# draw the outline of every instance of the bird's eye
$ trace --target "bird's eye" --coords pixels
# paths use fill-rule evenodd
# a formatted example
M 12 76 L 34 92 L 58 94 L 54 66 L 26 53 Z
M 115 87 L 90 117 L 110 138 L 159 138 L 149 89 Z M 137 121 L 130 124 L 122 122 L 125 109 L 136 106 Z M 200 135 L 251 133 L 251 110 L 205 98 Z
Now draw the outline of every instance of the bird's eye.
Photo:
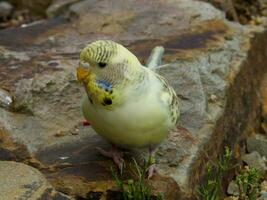
M 98 63 L 99 67 L 104 68 L 107 64 L 103 62 L 100 62 Z

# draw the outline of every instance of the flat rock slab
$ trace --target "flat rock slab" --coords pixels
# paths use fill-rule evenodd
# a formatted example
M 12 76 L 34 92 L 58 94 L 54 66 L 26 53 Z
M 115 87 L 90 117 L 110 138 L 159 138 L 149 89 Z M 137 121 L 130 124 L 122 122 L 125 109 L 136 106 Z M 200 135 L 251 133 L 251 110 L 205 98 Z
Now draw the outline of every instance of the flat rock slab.
M 24 164 L 11 161 L 0 161 L 0 192 L 1 194 L 0 199 L 3 200 L 19 199 L 24 200 L 43 200 L 47 199 L 56 200 L 68 200 L 73 199 L 57 192 L 54 189 L 41 172 L 34 168 Z
M 266 135 L 260 134 L 256 134 L 252 136 L 247 138 L 247 148 L 249 153 L 252 153 L 253 151 L 257 151 L 260 155 L 266 157 L 267 155 L 267 139 Z
M 161 74 L 172 84 L 182 101 L 182 112 L 178 130 L 170 134 L 168 138 L 159 148 L 157 153 L 158 173 L 152 182 L 157 191 L 165 193 L 166 199 L 192 199 L 203 175 L 206 162 L 210 159 L 216 158 L 225 145 L 232 147 L 237 140 L 257 126 L 257 118 L 260 112 L 260 101 L 257 95 L 259 86 L 266 71 L 267 41 L 267 34 L 265 30 L 255 27 L 247 27 L 228 22 L 222 13 L 206 3 L 188 0 L 148 1 L 105 1 L 80 1 L 70 5 L 67 12 L 70 19 L 57 18 L 22 28 L 5 29 L 0 32 L 0 83 L 1 87 L 0 98 L 0 113 L 1 139 L 5 144 L 0 150 L 2 159 L 24 161 L 42 170 L 53 185 L 62 192 L 86 199 L 91 195 L 96 195 L 98 199 L 105 196 L 111 199 L 114 183 L 110 171 L 111 161 L 100 156 L 94 149 L 97 145 L 107 149 L 111 147 L 89 127 L 83 127 L 81 123 L 83 119 L 80 110 L 80 101 L 84 92 L 82 87 L 76 82 L 75 69 L 78 63 L 79 52 L 87 43 L 99 39 L 110 39 L 121 43 L 130 49 L 144 64 L 153 46 L 163 45 L 166 51 L 163 58 L 165 65 L 156 71 Z M 133 154 L 125 157 L 130 160 Z

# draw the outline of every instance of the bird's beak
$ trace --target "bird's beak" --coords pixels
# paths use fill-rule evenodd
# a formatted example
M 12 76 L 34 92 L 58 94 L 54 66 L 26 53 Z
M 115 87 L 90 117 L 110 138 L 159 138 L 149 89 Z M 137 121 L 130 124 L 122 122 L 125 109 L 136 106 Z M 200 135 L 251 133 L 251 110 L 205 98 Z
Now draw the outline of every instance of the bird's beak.
M 79 65 L 76 70 L 77 80 L 81 82 L 84 80 L 85 80 L 85 78 L 89 76 L 90 72 L 87 68 L 84 67 L 79 64 Z

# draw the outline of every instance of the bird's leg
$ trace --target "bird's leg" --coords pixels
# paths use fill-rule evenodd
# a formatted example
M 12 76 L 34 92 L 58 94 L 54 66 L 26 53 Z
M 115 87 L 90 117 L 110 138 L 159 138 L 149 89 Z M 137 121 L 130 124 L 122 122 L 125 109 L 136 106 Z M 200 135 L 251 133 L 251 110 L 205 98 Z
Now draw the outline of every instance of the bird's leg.
M 124 162 L 123 157 L 123 153 L 119 151 L 117 147 L 114 145 L 112 145 L 112 149 L 111 151 L 107 151 L 101 148 L 97 147 L 96 148 L 97 151 L 104 156 L 109 158 L 113 158 L 112 159 L 115 164 L 120 170 L 120 172 L 123 168 Z
M 149 150 L 149 155 L 148 164 L 149 166 L 147 170 L 148 175 L 148 179 L 152 178 L 154 174 L 156 171 L 156 167 L 155 154 L 155 150 L 157 149 L 150 147 Z

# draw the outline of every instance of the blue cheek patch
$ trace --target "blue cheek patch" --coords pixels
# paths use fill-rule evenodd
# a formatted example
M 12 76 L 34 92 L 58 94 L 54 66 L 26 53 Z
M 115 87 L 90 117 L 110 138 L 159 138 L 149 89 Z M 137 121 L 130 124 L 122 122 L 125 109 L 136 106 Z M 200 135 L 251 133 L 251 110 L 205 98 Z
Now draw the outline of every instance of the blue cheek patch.
M 104 90 L 109 92 L 112 91 L 112 85 L 109 83 L 105 81 L 101 80 L 96 80 L 96 82 L 99 88 L 105 89 Z

